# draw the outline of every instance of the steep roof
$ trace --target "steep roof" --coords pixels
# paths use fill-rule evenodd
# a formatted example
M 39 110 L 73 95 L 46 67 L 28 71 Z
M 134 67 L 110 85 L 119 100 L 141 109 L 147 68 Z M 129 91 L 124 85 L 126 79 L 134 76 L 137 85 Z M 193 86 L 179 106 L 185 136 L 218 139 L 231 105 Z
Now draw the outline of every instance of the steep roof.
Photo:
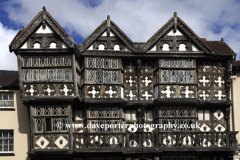
M 214 55 L 236 55 L 236 54 L 225 42 L 217 41 L 204 41 L 204 42 L 210 49 Z
M 9 46 L 10 51 L 11 51 L 18 48 L 34 31 L 37 28 L 43 23 L 45 23 L 45 22 L 60 36 L 67 45 L 72 47 L 75 43 L 71 40 L 70 40 L 69 36 L 65 31 L 51 15 L 43 8 L 43 11 L 40 11 L 28 25 L 27 27 L 19 31 L 12 41 Z
M 1 88 L 0 89 L 2 89 L 7 88 L 5 89 L 14 88 L 18 88 L 19 86 L 19 78 L 18 71 L 14 71 L 0 70 L 0 84 Z

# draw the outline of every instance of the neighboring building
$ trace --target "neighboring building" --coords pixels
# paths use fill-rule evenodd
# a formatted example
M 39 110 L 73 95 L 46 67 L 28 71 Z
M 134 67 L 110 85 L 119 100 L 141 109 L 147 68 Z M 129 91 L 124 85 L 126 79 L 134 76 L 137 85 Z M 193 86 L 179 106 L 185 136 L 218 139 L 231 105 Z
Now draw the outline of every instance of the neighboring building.
M 233 73 L 231 78 L 232 78 L 231 95 L 231 99 L 233 103 L 232 106 L 231 120 L 232 118 L 232 131 L 239 131 L 240 129 L 240 115 L 239 117 L 240 110 L 239 106 L 240 102 L 239 95 L 240 89 L 239 91 L 240 85 L 240 61 L 233 61 L 232 66 Z M 240 158 L 240 156 L 239 149 L 236 153 L 236 157 L 235 155 L 236 160 L 239 160 Z M 239 144 L 240 140 L 240 134 L 237 134 L 238 146 L 239 148 L 240 146 Z
M 12 159 L 21 160 L 26 160 L 30 159 L 27 153 L 29 149 L 29 139 L 30 141 L 29 132 L 29 121 L 28 108 L 23 105 L 20 96 L 19 90 L 18 71 L 0 71 L 0 160 L 8 160 Z
M 20 31 L 14 38 L 9 47 L 16 55 L 18 59 L 20 97 L 25 107 L 29 109 L 29 124 L 30 134 L 28 140 L 30 144 L 28 154 L 32 159 L 70 159 L 103 160 L 142 159 L 140 158 L 159 160 L 217 160 L 232 159 L 234 154 L 238 149 L 236 139 L 237 132 L 231 131 L 230 119 L 231 105 L 230 92 L 232 69 L 232 63 L 236 55 L 223 41 L 207 41 L 198 37 L 176 14 L 145 43 L 136 43 L 131 41 L 109 17 L 81 44 L 76 44 L 73 40 L 51 16 L 44 7 L 28 26 Z M 139 129 L 134 126 L 109 128 L 109 125 L 120 124 L 135 124 L 147 124 L 144 129 Z M 161 125 L 172 124 L 176 127 L 155 128 L 150 124 Z M 69 128 L 68 124 L 84 125 L 84 128 Z M 199 128 L 193 125 L 197 123 L 201 124 Z M 186 125 L 183 129 L 180 125 Z

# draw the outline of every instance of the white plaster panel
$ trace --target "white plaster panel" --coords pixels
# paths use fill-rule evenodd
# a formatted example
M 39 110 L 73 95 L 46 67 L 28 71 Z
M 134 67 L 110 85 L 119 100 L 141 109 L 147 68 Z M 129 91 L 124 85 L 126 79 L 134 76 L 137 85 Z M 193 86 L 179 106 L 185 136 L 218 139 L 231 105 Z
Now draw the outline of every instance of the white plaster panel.
M 167 35 L 170 36 L 182 36 L 183 34 L 178 30 L 176 30 L 175 34 L 172 29 Z
M 50 33 L 54 33 L 52 29 L 51 29 L 47 24 L 45 28 L 42 26 L 40 26 L 38 30 L 35 32 L 38 33 L 46 34 Z

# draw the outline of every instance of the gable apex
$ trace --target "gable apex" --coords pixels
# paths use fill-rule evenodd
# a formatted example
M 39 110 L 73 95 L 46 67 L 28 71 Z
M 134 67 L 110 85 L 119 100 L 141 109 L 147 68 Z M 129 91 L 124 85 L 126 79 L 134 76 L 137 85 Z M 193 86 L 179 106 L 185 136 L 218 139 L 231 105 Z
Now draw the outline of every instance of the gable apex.
M 10 53 L 11 52 L 19 48 L 24 45 L 24 44 L 29 37 L 34 33 L 55 33 L 60 37 L 67 47 L 68 48 L 73 48 L 75 44 L 69 37 L 67 33 L 65 31 L 52 17 L 47 11 L 43 10 L 44 11 L 40 11 L 36 17 L 30 22 L 26 28 L 24 28 L 20 31 L 18 33 L 14 38 L 9 46 Z M 45 32 L 44 30 L 43 28 L 45 28 Z

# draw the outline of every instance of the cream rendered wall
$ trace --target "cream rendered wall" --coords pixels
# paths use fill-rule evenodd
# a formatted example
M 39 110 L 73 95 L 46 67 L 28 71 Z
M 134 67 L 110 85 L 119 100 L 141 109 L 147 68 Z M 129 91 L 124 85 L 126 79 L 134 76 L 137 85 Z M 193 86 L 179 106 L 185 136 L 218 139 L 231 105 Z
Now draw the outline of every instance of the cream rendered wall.
M 10 111 L 0 110 L 0 130 L 13 130 L 14 134 L 14 152 L 15 156 L 1 156 L 0 154 L 0 160 L 30 160 L 30 159 L 27 154 L 27 153 L 29 149 L 29 125 L 28 112 L 27 107 L 23 106 L 22 102 L 20 98 L 19 90 L 9 90 L 11 91 L 4 90 L 0 90 L 0 92 L 13 92 L 14 94 L 14 105 L 15 111 Z

